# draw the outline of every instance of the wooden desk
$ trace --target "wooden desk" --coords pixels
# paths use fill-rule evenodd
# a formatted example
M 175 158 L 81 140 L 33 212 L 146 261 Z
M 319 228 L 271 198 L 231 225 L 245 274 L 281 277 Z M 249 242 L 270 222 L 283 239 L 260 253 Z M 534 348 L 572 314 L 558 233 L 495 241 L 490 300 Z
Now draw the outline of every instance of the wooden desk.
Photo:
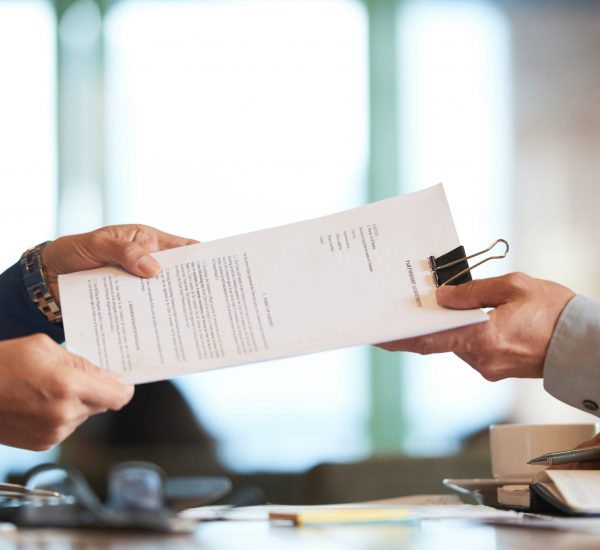
M 47 530 L 28 530 L 0 532 L 0 550 L 128 550 L 133 549 L 156 550 L 185 550 L 189 549 L 222 550 L 262 550 L 267 549 L 296 550 L 406 550 L 532 550 L 549 549 L 590 550 L 600 548 L 600 536 L 582 533 L 490 526 L 468 522 L 448 520 L 426 520 L 411 526 L 397 525 L 385 525 L 297 528 L 285 526 L 271 526 L 265 522 L 213 522 L 200 524 L 194 535 L 175 536 L 89 531 Z

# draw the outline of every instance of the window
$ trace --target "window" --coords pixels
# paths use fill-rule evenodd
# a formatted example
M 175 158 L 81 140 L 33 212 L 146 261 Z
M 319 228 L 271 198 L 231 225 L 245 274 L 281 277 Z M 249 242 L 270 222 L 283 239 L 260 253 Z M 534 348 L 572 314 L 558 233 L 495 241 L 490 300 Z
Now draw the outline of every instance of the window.
M 367 109 L 367 20 L 362 3 L 348 0 L 306 1 L 216 1 L 195 2 L 121 2 L 109 11 L 106 22 L 108 216 L 110 223 L 135 220 L 199 239 L 207 240 L 322 215 L 362 204 L 365 200 L 368 144 Z M 180 378 L 179 384 L 204 421 L 221 439 L 224 460 L 240 469 L 301 469 L 320 461 L 352 458 L 366 452 L 366 352 L 362 349 L 351 349 Z
M 1 258 L 7 267 L 26 247 L 50 236 L 92 229 L 104 223 L 141 222 L 204 241 L 317 216 L 363 204 L 368 198 L 369 154 L 377 171 L 375 196 L 412 191 L 443 180 L 463 243 L 468 251 L 481 249 L 497 237 L 510 237 L 508 200 L 510 159 L 509 40 L 507 22 L 492 3 L 480 1 L 404 1 L 395 20 L 395 0 L 144 0 L 49 2 L 40 0 L 0 1 L 0 182 L 10 199 L 0 202 L 2 228 L 12 236 L 2 242 Z M 406 368 L 399 374 L 397 357 L 380 360 L 395 377 L 388 396 L 376 395 L 392 379 L 369 377 L 369 349 L 357 348 L 183 377 L 177 382 L 202 420 L 221 442 L 224 462 L 237 469 L 300 469 L 325 460 L 349 460 L 366 455 L 372 443 L 384 448 L 368 424 L 388 423 L 384 435 L 396 451 L 406 423 L 406 450 L 424 453 L 453 450 L 461 436 L 507 415 L 514 391 L 512 382 L 491 385 L 453 357 L 426 358 L 401 356 Z M 494 273 L 494 265 L 479 270 L 478 277 Z M 60 190 L 57 194 L 57 166 L 60 170 Z
M 0 89 L 0 180 L 4 197 L 0 204 L 0 228 L 4 236 L 0 252 L 0 263 L 5 267 L 11 265 L 26 248 L 54 235 L 56 219 L 56 154 L 55 93 L 55 22 L 52 8 L 46 1 L 26 1 L 0 2 L 0 72 L 2 85 Z
M 407 2 L 400 14 L 399 72 L 401 83 L 401 134 L 402 184 L 404 191 L 412 191 L 440 181 L 444 184 L 459 236 L 468 253 L 483 249 L 500 236 L 510 240 L 509 185 L 510 171 L 510 137 L 509 64 L 510 46 L 507 22 L 497 8 L 482 2 Z M 461 436 L 503 419 L 507 414 L 514 394 L 511 380 L 491 385 L 477 373 L 450 353 L 436 357 L 406 356 L 405 394 L 409 431 L 406 443 L 408 450 L 425 453 L 454 451 Z M 507 272 L 510 257 L 499 265 L 493 262 L 480 267 L 473 275 L 477 278 Z
M 56 209 L 55 36 L 55 20 L 52 7 L 48 2 L 32 0 L 0 2 L 0 135 L 0 188 L 3 196 L 0 202 L 0 232 L 2 236 L 0 251 L 0 263 L 2 271 L 14 263 L 25 249 L 55 235 Z M 49 460 L 53 453 L 36 453 L 23 451 L 8 447 L 0 447 L 0 479 L 16 465 L 23 470 L 41 461 Z

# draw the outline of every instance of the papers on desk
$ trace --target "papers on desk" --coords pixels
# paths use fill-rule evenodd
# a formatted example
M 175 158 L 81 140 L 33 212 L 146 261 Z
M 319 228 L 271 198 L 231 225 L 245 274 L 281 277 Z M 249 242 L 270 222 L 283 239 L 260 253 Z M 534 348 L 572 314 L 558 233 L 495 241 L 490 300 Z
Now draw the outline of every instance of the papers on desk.
M 487 315 L 479 310 L 462 311 L 441 308 L 436 303 L 433 280 L 426 259 L 431 255 L 438 256 L 456 248 L 459 243 L 442 185 L 419 192 L 382 201 L 337 214 L 215 241 L 155 253 L 164 270 L 154 279 L 140 279 L 112 266 L 58 277 L 67 347 L 104 368 L 120 372 L 126 382 L 137 383 L 166 379 L 182 374 L 362 344 L 372 344 L 454 328 L 487 320 Z
M 302 506 L 284 505 L 267 505 L 243 507 L 209 506 L 189 509 L 181 513 L 182 517 L 199 521 L 223 520 L 234 521 L 266 521 L 270 519 L 276 520 L 283 517 L 309 517 L 318 518 L 318 513 L 322 514 L 322 520 L 327 520 L 331 523 L 402 522 L 430 519 L 458 519 L 485 520 L 517 518 L 520 514 L 513 511 L 500 510 L 480 505 L 471 505 L 463 504 L 458 497 L 443 495 L 427 495 L 366 502 L 329 505 Z M 313 523 L 323 523 L 326 521 L 316 521 Z

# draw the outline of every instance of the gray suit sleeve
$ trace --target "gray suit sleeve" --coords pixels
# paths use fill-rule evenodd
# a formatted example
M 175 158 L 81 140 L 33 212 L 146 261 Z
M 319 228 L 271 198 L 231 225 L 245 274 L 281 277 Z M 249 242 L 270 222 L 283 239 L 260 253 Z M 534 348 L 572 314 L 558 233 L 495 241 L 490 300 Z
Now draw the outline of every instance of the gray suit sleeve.
M 577 295 L 567 304 L 560 317 L 550 342 L 544 365 L 544 388 L 555 397 L 568 404 L 600 417 L 600 304 L 583 296 Z

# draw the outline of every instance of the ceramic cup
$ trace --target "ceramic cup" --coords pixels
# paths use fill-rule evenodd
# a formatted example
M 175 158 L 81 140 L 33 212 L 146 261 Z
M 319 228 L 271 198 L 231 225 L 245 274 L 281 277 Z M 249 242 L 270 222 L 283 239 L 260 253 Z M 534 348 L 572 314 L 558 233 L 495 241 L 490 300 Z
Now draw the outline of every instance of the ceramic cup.
M 542 465 L 528 465 L 527 461 L 548 452 L 554 452 L 572 449 L 583 442 L 592 438 L 598 431 L 598 424 L 594 423 L 586 424 L 502 424 L 490 426 L 490 438 L 492 474 L 495 479 L 517 479 L 530 480 L 538 472 L 546 468 Z

